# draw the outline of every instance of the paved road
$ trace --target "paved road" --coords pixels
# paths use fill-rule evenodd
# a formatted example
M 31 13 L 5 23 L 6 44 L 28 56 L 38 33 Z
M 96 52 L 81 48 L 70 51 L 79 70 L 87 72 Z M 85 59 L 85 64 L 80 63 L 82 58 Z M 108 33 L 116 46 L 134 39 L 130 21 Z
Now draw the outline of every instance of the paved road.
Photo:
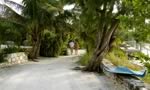
M 11 67 L 0 69 L 0 90 L 116 90 L 113 83 L 110 82 L 108 78 L 103 75 L 98 75 L 91 73 L 83 72 L 74 70 L 72 69 L 76 66 L 75 62 L 77 61 L 78 57 L 74 56 L 65 56 L 67 57 L 51 58 L 39 58 L 40 62 L 30 62 L 26 64 L 22 65 L 16 65 Z

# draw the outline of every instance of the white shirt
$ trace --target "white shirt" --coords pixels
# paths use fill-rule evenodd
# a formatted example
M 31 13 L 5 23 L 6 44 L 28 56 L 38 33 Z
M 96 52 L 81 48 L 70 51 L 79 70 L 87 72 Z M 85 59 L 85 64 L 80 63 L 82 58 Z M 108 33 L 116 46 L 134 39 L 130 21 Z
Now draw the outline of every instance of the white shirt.
M 72 49 L 74 46 L 74 42 L 71 41 L 69 44 L 69 45 Z

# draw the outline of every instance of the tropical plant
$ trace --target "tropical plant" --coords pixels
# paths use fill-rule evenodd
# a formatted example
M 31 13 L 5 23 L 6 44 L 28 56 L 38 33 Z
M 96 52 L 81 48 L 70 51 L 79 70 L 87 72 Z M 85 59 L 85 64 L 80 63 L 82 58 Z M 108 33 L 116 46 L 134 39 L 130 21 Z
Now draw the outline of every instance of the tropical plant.
M 30 31 L 32 39 L 32 43 L 33 49 L 32 49 L 30 54 L 30 58 L 36 58 L 39 54 L 40 47 L 41 43 L 41 37 L 42 33 L 44 30 L 44 29 L 48 28 L 52 25 L 55 18 L 55 15 L 60 12 L 62 11 L 62 7 L 59 2 L 54 0 L 50 1 L 46 0 L 24 0 L 23 2 L 25 7 L 27 7 L 23 9 L 23 11 L 24 15 L 28 17 L 30 19 L 28 23 L 28 27 Z
M 89 65 L 88 64 L 90 59 L 92 55 L 91 53 L 87 53 L 82 56 L 81 57 L 79 61 L 77 62 L 83 66 Z
M 129 1 L 131 0 L 121 0 L 123 1 L 117 0 L 87 0 L 85 1 L 81 0 L 77 0 L 79 5 L 81 9 L 81 17 L 80 15 L 81 23 L 82 25 L 86 31 L 87 32 L 95 32 L 94 37 L 95 35 L 94 40 L 95 42 L 93 48 L 94 46 L 94 50 L 93 55 L 87 66 L 86 70 L 91 71 L 96 71 L 100 72 L 102 71 L 100 67 L 101 62 L 106 54 L 112 46 L 112 44 L 116 38 L 116 34 L 118 33 L 118 27 L 122 17 L 128 17 L 135 16 L 135 12 L 138 5 L 135 4 L 139 4 L 146 5 L 144 8 L 146 8 L 149 6 L 144 2 L 149 2 L 144 0 L 143 1 L 135 0 Z M 91 34 L 91 33 L 87 33 L 89 37 Z M 139 7 L 138 9 L 140 9 Z M 143 11 L 143 7 L 142 9 Z
M 102 60 L 105 54 L 109 49 L 109 48 L 115 37 L 114 36 L 116 31 L 119 24 L 119 19 L 117 19 L 118 16 L 125 13 L 124 9 L 124 1 L 123 3 L 119 3 L 119 0 L 114 0 L 112 1 L 108 0 L 104 1 L 90 0 L 85 1 L 79 0 L 78 1 L 82 9 L 82 13 L 80 17 L 81 17 L 81 23 L 85 23 L 83 24 L 83 28 L 84 26 L 86 31 L 91 32 L 86 34 L 88 34 L 88 36 L 90 36 L 89 34 L 93 32 L 94 36 L 93 38 L 95 46 L 94 44 L 94 46 L 93 55 L 87 67 L 87 70 L 92 71 L 101 71 L 100 66 Z M 117 13 L 113 13 L 113 9 L 114 5 L 118 6 L 118 11 Z
M 130 13 L 130 16 L 125 16 L 121 17 L 121 25 L 120 25 L 123 30 L 123 34 L 126 31 L 127 34 L 128 35 L 138 42 L 149 42 L 150 28 L 150 12 L 149 10 L 150 8 L 148 3 L 150 2 L 148 0 L 144 0 L 138 1 L 134 0 L 136 1 L 133 1 L 132 6 L 133 7 L 135 8 L 132 8 L 132 16 Z M 125 38 L 124 36 L 124 40 L 126 38 L 128 38 L 128 40 L 132 39 L 127 36 Z
M 43 35 L 44 35 L 42 40 L 40 53 L 41 56 L 52 57 L 58 56 L 60 53 L 61 46 L 59 42 L 60 40 L 58 42 L 57 38 L 58 40 L 58 36 L 53 32 L 48 31 L 44 31 Z
M 5 59 L 6 54 L 1 50 L 0 51 L 0 63 L 7 61 Z
M 50 0 L 23 0 L 23 5 L 21 5 L 12 1 L 8 0 L 4 0 L 6 1 L 4 2 L 8 4 L 5 4 L 1 5 L 4 9 L 3 11 L 5 15 L 5 18 L 1 16 L 2 19 L 9 22 L 21 25 L 23 28 L 24 26 L 24 30 L 27 30 L 29 35 L 31 35 L 32 47 L 31 53 L 29 54 L 30 58 L 34 59 L 35 57 L 36 59 L 39 54 L 39 53 L 41 42 L 41 36 L 44 30 L 44 29 L 51 28 L 49 27 L 53 26 L 53 21 L 55 20 L 55 16 L 59 15 L 63 10 L 62 7 L 63 7 L 61 2 L 54 0 L 48 1 Z M 9 6 L 7 6 L 11 4 L 16 6 L 24 13 L 19 14 L 17 13 Z

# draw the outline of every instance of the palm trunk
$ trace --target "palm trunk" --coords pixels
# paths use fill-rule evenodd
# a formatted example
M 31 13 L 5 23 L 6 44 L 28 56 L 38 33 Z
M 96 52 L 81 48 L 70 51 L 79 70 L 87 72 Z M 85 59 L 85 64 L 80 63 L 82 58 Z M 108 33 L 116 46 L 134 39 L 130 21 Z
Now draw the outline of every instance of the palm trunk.
M 37 49 L 35 54 L 35 58 L 39 57 L 40 48 L 41 44 L 41 38 L 39 38 L 39 40 L 37 44 Z
M 37 58 L 39 55 L 40 48 L 41 42 L 41 33 L 40 32 L 36 33 L 33 32 L 32 35 L 32 48 L 29 54 L 29 58 L 33 60 Z
M 39 54 L 39 47 L 40 49 L 39 45 L 40 47 L 40 42 L 38 41 L 31 41 L 34 43 L 30 52 L 29 56 L 32 60 L 37 58 Z

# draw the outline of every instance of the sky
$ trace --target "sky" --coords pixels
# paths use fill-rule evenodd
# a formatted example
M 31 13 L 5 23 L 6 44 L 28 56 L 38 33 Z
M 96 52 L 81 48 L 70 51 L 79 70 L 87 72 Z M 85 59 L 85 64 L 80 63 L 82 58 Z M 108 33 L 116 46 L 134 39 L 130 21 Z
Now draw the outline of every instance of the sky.
M 4 3 L 3 2 L 3 0 L 0 0 L 0 4 Z
M 22 3 L 22 0 L 11 0 L 14 1 L 20 4 Z

